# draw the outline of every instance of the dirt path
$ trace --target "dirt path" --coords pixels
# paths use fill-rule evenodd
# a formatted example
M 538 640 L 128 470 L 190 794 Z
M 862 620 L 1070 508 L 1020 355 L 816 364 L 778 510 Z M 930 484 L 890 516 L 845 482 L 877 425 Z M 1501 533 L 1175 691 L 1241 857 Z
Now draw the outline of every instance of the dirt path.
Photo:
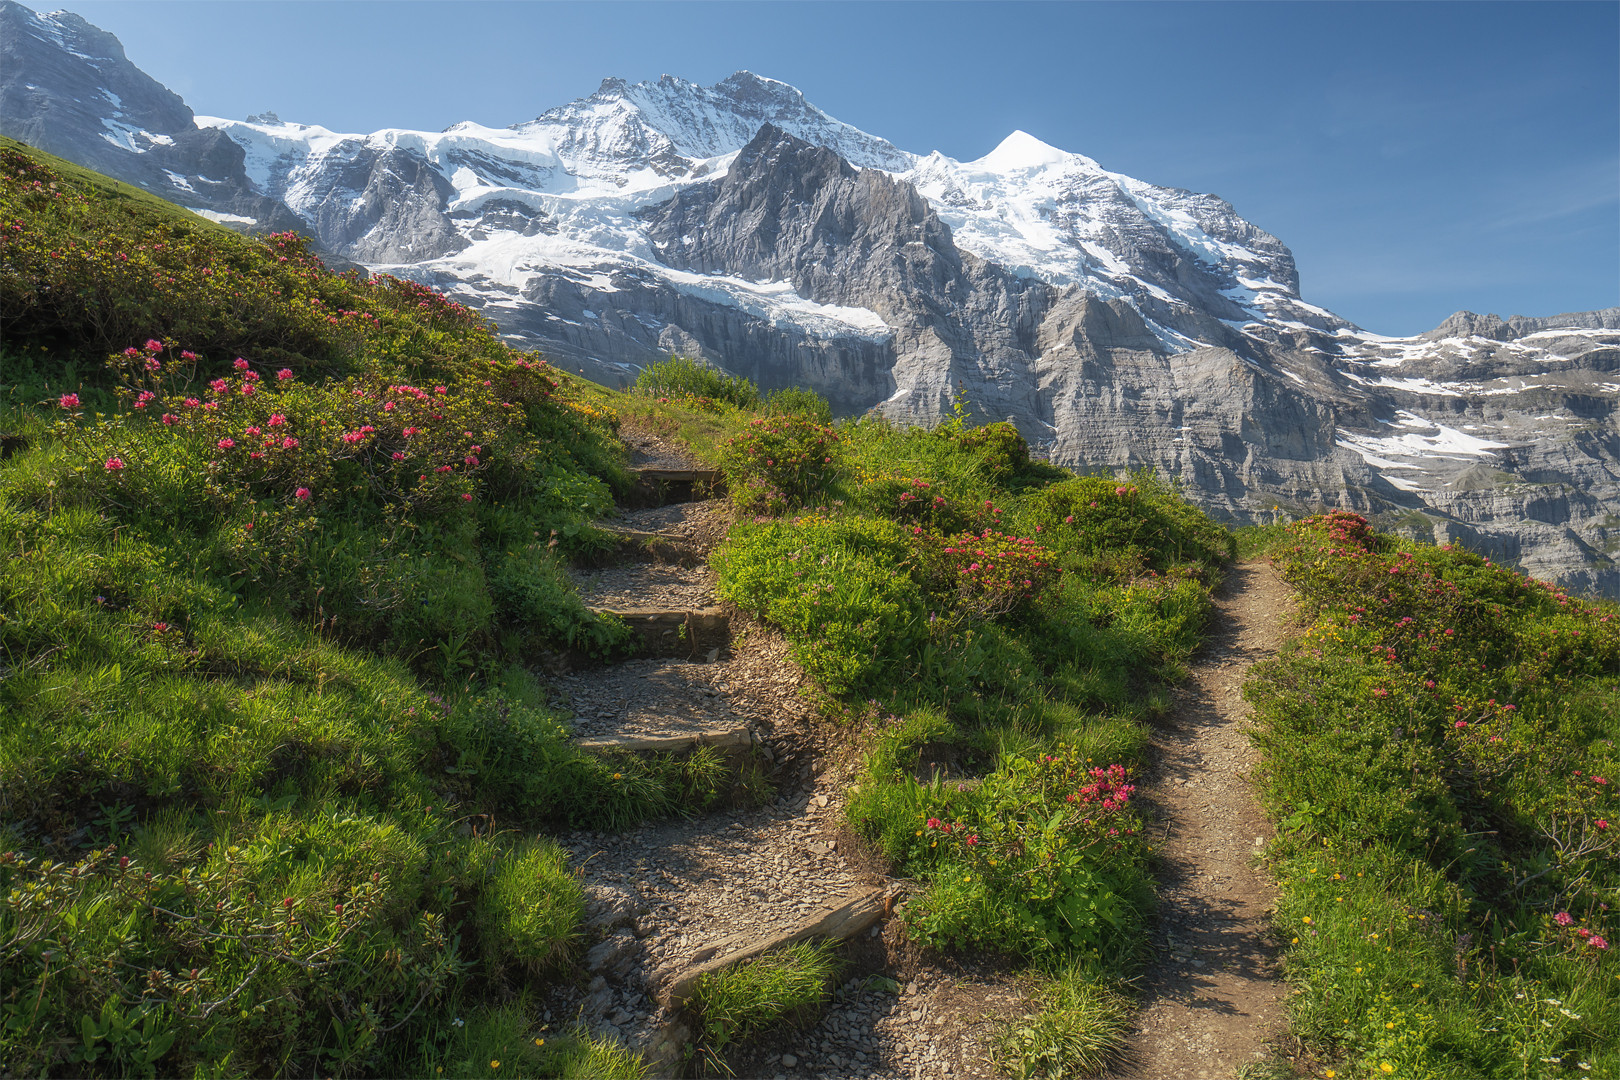
M 1126 1060 L 1113 1076 L 1145 1080 L 1224 1079 L 1266 1054 L 1266 1042 L 1282 1027 L 1284 990 L 1267 927 L 1276 892 L 1253 864 L 1258 848 L 1273 834 L 1244 778 L 1255 757 L 1247 738 L 1250 710 L 1239 694 L 1248 667 L 1276 651 L 1292 613 L 1291 592 L 1264 561 L 1235 565 L 1216 595 L 1210 638 L 1195 657 L 1190 680 L 1179 690 L 1176 711 L 1155 735 L 1156 764 L 1144 787 L 1162 830 L 1161 917 L 1156 933 L 1158 951 L 1143 979 L 1144 996 Z

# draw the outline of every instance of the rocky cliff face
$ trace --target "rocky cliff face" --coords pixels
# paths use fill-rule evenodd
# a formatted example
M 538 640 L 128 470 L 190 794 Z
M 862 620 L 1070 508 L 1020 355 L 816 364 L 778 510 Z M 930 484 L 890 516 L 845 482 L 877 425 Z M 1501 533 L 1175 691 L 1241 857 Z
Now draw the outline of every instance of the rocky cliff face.
M 1055 462 L 1089 468 L 1157 468 L 1216 515 L 1238 523 L 1344 505 L 1426 538 L 1459 540 L 1574 587 L 1620 595 L 1620 309 L 1530 319 L 1459 312 L 1429 334 L 1399 340 L 1368 333 L 1300 297 L 1292 253 L 1217 197 L 1139 182 L 1017 132 L 977 162 L 912 154 L 824 114 L 788 85 L 742 72 L 708 88 L 668 76 L 645 84 L 606 79 L 596 93 L 508 129 L 459 124 L 443 132 L 338 133 L 265 115 L 241 121 L 201 117 L 128 63 L 116 40 L 70 15 L 41 16 L 0 0 L 0 130 L 153 190 L 224 221 L 310 231 L 329 252 L 436 284 L 486 312 L 508 336 L 608 385 L 627 385 L 641 365 L 675 352 L 699 356 L 766 386 L 813 385 L 844 415 L 874 410 L 902 422 L 935 422 L 961 386 L 981 418 L 1010 419 Z
M 155 192 L 217 220 L 274 230 L 302 227 L 302 221 L 274 198 L 253 189 L 243 174 L 243 149 L 221 132 L 198 127 L 183 100 L 130 63 L 117 39 L 74 14 L 61 12 L 41 16 L 10 0 L 0 0 L 0 133 Z

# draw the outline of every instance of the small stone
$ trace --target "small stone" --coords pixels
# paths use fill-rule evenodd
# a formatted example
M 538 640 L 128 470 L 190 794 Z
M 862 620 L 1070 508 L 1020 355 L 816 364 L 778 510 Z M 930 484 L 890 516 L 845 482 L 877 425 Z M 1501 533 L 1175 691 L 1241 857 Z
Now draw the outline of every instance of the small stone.
M 781 1058 L 781 1065 L 785 1068 L 793 1068 L 797 1066 L 798 1060 L 796 1056 L 790 1053 L 784 1053 Z

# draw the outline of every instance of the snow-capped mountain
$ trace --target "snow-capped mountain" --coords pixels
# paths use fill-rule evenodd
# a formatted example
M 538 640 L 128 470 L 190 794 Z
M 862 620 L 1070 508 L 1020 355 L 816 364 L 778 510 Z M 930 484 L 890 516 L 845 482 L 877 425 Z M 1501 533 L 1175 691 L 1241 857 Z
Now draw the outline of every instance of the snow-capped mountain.
M 511 338 L 607 384 L 626 384 L 640 365 L 673 352 L 700 356 L 769 387 L 810 384 L 846 413 L 875 409 L 905 423 L 939 419 L 960 386 L 982 415 L 1008 418 L 1058 463 L 1165 471 L 1211 511 L 1240 522 L 1335 504 L 1373 512 L 1408 530 L 1466 542 L 1576 587 L 1620 593 L 1620 430 L 1620 310 L 1535 320 L 1458 315 L 1422 338 L 1380 338 L 1302 299 L 1290 250 L 1217 197 L 1143 183 L 1017 131 L 974 162 L 908 152 L 823 113 L 791 86 L 742 71 L 709 88 L 667 75 L 653 83 L 606 79 L 594 94 L 505 129 L 461 123 L 439 133 L 399 129 L 347 134 L 264 115 L 240 120 L 198 116 L 128 62 L 116 40 L 69 14 L 41 16 L 0 0 L 0 130 L 245 227 L 306 229 L 331 254 L 438 285 L 484 311 Z

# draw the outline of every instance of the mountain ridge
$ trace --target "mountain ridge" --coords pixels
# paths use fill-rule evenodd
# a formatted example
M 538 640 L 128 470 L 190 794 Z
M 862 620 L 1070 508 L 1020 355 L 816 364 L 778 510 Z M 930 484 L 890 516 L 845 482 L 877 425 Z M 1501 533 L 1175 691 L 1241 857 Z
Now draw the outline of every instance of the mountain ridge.
M 595 93 L 504 129 L 462 122 L 438 133 L 395 128 L 357 135 L 260 116 L 244 121 L 182 115 L 155 89 L 144 103 L 110 86 L 144 86 L 121 51 L 94 59 L 67 46 L 68 31 L 8 0 L 0 5 L 0 118 L 8 132 L 48 133 L 75 161 L 97 154 L 101 169 L 238 227 L 307 229 L 332 254 L 438 286 L 492 319 L 510 339 L 609 385 L 625 385 L 645 363 L 681 351 L 772 386 L 811 385 L 846 415 L 871 410 L 905 423 L 937 422 L 964 391 L 981 417 L 1011 419 L 1038 449 L 1059 463 L 1106 469 L 1153 468 L 1180 479 L 1195 500 L 1228 522 L 1267 520 L 1277 505 L 1299 513 L 1327 504 L 1357 509 L 1425 538 L 1457 539 L 1578 588 L 1620 593 L 1620 435 L 1616 435 L 1620 310 L 1505 319 L 1460 311 L 1427 334 L 1401 339 L 1370 333 L 1303 298 L 1291 250 L 1217 196 L 1145 183 L 1016 130 L 975 162 L 911 153 L 827 115 L 791 86 L 743 70 L 707 88 L 672 75 L 640 83 L 605 78 Z M 44 107 L 51 95 L 80 103 L 71 114 Z M 767 245 L 745 222 L 776 229 Z

